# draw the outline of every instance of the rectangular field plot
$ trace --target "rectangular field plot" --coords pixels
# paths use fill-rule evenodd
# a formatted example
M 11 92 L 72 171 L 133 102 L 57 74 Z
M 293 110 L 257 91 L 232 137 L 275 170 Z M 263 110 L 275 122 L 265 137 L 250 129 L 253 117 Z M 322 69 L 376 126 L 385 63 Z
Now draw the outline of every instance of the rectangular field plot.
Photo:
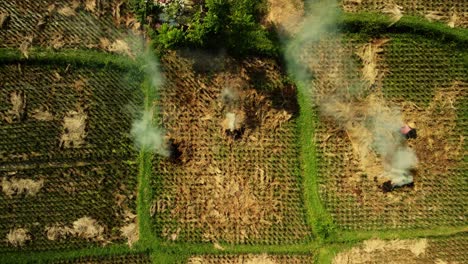
M 99 163 L 63 164 L 58 167 L 50 167 L 39 168 L 35 166 L 27 169 L 18 169 L 6 171 L 0 171 L 2 190 L 0 194 L 0 209 L 2 213 L 0 217 L 0 252 L 23 249 L 31 250 L 66 249 L 89 246 L 91 244 L 98 245 L 110 242 L 124 242 L 120 229 L 133 222 L 135 210 L 137 164 L 131 165 L 122 161 L 111 161 Z
M 376 98 L 391 109 L 399 109 L 402 121 L 417 130 L 417 139 L 404 140 L 402 144 L 413 150 L 419 160 L 414 172 L 414 186 L 397 188 L 390 192 L 384 192 L 382 188 L 381 176 L 382 159 L 364 160 L 357 150 L 364 144 L 369 137 L 353 136 L 360 121 L 368 117 L 369 111 L 362 115 L 355 115 L 350 127 L 355 130 L 344 130 L 332 118 L 321 118 L 316 129 L 316 138 L 319 188 L 322 200 L 340 229 L 351 230 L 378 230 L 404 228 L 427 228 L 439 226 L 461 226 L 466 224 L 468 213 L 468 201 L 467 164 L 463 157 L 466 150 L 468 96 L 467 91 L 468 76 L 460 53 L 445 46 L 420 37 L 404 35 L 389 35 L 382 52 L 378 54 L 376 71 L 383 74 L 382 79 L 377 81 L 374 89 L 379 93 Z M 362 128 L 373 120 L 367 119 Z M 385 128 L 386 123 L 377 129 Z M 400 126 L 397 121 L 397 133 Z
M 118 49 L 118 46 L 111 47 L 115 40 L 122 37 L 125 30 L 119 31 L 121 24 L 128 24 L 129 27 L 136 23 L 136 19 L 132 22 L 127 14 L 128 6 L 117 1 L 104 1 L 94 5 L 89 5 L 83 1 L 67 1 L 63 0 L 57 1 L 48 0 L 44 1 L 14 0 L 12 1 L 0 1 L 0 14 L 6 19 L 0 30 L 1 47 L 17 48 L 21 46 L 21 51 L 27 51 L 31 45 L 45 47 L 50 47 L 55 49 L 80 47 L 85 48 Z
M 123 243 L 136 232 L 136 180 L 138 172 L 136 161 L 137 152 L 129 136 L 134 106 L 142 103 L 139 81 L 134 78 L 127 79 L 125 71 L 107 67 L 99 69 L 72 66 L 36 65 L 34 61 L 29 64 L 10 64 L 0 66 L 0 182 L 1 187 L 0 198 L 0 252 L 25 250 L 69 249 L 103 245 L 113 242 Z
M 156 195 L 152 209 L 157 235 L 170 240 L 241 243 L 286 244 L 303 242 L 310 239 L 310 231 L 306 224 L 302 198 L 295 117 L 297 110 L 294 87 L 283 82 L 278 67 L 273 62 L 256 60 L 237 62 L 231 58 L 209 57 L 206 62 L 201 58 L 187 57 L 171 54 L 162 60 L 167 84 L 163 89 L 159 102 L 162 123 L 166 129 L 171 144 L 171 155 L 167 158 L 159 158 L 154 161 L 154 187 Z M 219 60 L 226 65 L 226 69 L 210 68 L 210 61 Z
M 187 264 L 235 264 L 241 263 L 250 264 L 307 264 L 314 263 L 314 257 L 311 255 L 279 255 L 257 254 L 246 254 L 244 255 L 204 255 L 194 256 L 190 257 Z
M 0 66 L 0 162 L 8 163 L 22 161 L 65 161 L 71 159 L 90 159 L 125 158 L 134 153 L 133 145 L 129 136 L 132 117 L 132 107 L 141 103 L 141 95 L 138 81 L 132 80 L 124 71 L 112 69 L 90 69 L 71 66 L 49 66 L 10 64 Z

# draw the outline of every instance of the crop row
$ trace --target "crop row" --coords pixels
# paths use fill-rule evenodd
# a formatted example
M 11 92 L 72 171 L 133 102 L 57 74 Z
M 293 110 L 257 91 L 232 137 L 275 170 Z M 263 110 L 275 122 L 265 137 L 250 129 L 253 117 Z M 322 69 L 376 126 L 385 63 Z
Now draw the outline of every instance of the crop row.
M 49 263 L 58 264 L 112 264 L 148 264 L 152 263 L 149 254 L 128 254 L 126 255 L 122 255 L 100 256 L 88 256 L 72 259 L 66 259 L 55 261 Z
M 467 217 L 466 202 L 468 191 L 465 179 L 467 164 L 462 155 L 467 146 L 462 139 L 467 136 L 466 109 L 467 96 L 466 92 L 467 72 L 463 65 L 462 56 L 457 52 L 453 52 L 450 47 L 417 36 L 392 34 L 387 36 L 391 40 L 384 45 L 382 53 L 378 55 L 377 69 L 384 74 L 382 92 L 388 104 L 401 110 L 403 122 L 414 122 L 419 134 L 417 139 L 408 141 L 408 145 L 418 154 L 419 161 L 414 188 L 401 188 L 389 193 L 383 193 L 378 181 L 380 175 L 364 172 L 360 167 L 360 158 L 353 150 L 353 146 L 348 136 L 334 121 L 322 117 L 316 128 L 317 162 L 319 191 L 326 207 L 339 227 L 348 230 L 374 230 L 407 228 L 429 228 L 433 226 L 456 226 L 463 225 Z
M 268 62 L 233 62 L 224 70 L 217 69 L 211 77 L 193 70 L 199 59 L 189 60 L 169 55 L 162 60 L 167 82 L 160 96 L 159 106 L 161 120 L 173 144 L 173 155 L 168 158 L 159 158 L 154 161 L 155 175 L 153 186 L 155 193 L 153 210 L 156 233 L 166 239 L 197 242 L 204 241 L 224 241 L 232 243 L 255 243 L 270 244 L 293 243 L 308 240 L 310 236 L 302 206 L 296 128 L 293 109 L 295 96 L 281 98 L 281 92 L 288 93 L 288 89 L 281 80 L 281 76 Z M 236 111 L 236 107 L 243 108 L 247 119 L 235 136 L 229 135 L 222 125 L 227 111 Z M 257 84 L 247 76 L 251 75 L 255 64 L 259 75 L 263 72 L 264 88 L 272 90 L 253 89 Z M 237 106 L 233 106 L 222 99 L 222 93 L 226 93 L 233 88 L 239 95 Z M 242 73 L 236 72 L 239 67 L 243 68 Z
M 34 161 L 44 161 L 79 158 L 88 159 L 92 158 L 103 159 L 107 157 L 127 157 L 135 153 L 129 134 L 131 122 L 135 111 L 131 108 L 139 103 L 139 92 L 138 83 L 128 80 L 125 72 L 110 69 L 104 70 L 95 70 L 83 68 L 57 67 L 42 67 L 26 65 L 22 66 L 20 73 L 16 65 L 4 65 L 0 70 L 0 74 L 2 81 L 2 89 L 0 98 L 1 106 L 0 110 L 4 115 L 8 115 L 12 108 L 11 98 L 14 93 L 23 92 L 25 100 L 25 118 L 9 123 L 5 120 L 0 120 L 0 161 L 5 162 L 12 162 L 25 160 Z M 79 111 L 80 108 L 86 115 L 84 145 L 79 149 L 60 148 L 60 137 L 64 132 L 63 122 L 65 116 L 71 111 Z M 47 112 L 48 116 L 42 119 L 36 114 L 39 110 L 42 113 Z
M 100 225 L 105 226 L 106 235 L 111 241 L 120 235 L 118 228 L 124 225 L 124 215 L 126 211 L 135 211 L 137 165 L 124 162 L 111 161 L 103 163 L 93 163 L 82 165 L 63 164 L 62 167 L 37 168 L 33 167 L 21 170 L 5 171 L 0 173 L 2 180 L 12 181 L 20 179 L 29 179 L 35 181 L 43 180 L 43 185 L 35 195 L 14 194 L 9 197 L 4 193 L 0 193 L 0 208 L 3 212 L 0 218 L 0 237 L 5 238 L 10 229 L 21 228 L 27 228 L 33 239 L 25 246 L 31 250 L 42 250 L 56 248 L 73 248 L 87 245 L 86 240 L 69 237 L 65 242 L 60 240 L 52 241 L 47 239 L 45 227 L 57 224 L 64 226 L 69 226 L 78 219 L 87 216 L 96 220 Z M 0 247 L 0 251 L 6 251 L 14 249 L 3 238 Z
M 2 1 L 0 4 L 0 12 L 9 15 L 7 22 L 0 31 L 0 36 L 3 40 L 1 44 L 2 47 L 17 47 L 31 36 L 35 45 L 58 48 L 73 48 L 78 47 L 99 48 L 101 39 L 106 38 L 112 41 L 122 35 L 119 31 L 119 27 L 115 25 L 114 20 L 111 14 L 111 7 L 109 3 L 102 5 L 97 5 L 94 10 L 84 10 L 84 6 L 76 5 L 68 1 L 37 1 L 19 0 L 17 1 Z

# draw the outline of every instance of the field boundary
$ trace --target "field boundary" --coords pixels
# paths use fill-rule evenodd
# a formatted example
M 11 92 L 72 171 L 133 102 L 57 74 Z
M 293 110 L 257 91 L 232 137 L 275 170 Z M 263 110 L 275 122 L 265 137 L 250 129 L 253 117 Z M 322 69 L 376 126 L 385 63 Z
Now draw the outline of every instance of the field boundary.
M 316 156 L 315 147 L 313 142 L 315 121 L 317 123 L 317 117 L 312 107 L 311 98 L 306 93 L 302 84 L 297 84 L 298 87 L 297 92 L 298 103 L 300 108 L 299 123 L 298 127 L 300 136 L 300 145 L 301 151 L 300 156 L 301 170 L 303 174 L 303 192 L 304 202 L 307 213 L 308 223 L 316 239 L 321 240 L 328 238 L 333 235 L 334 231 L 336 228 L 329 213 L 325 209 L 320 197 L 318 189 L 317 179 Z
M 24 57 L 19 50 L 10 48 L 0 48 L 0 64 L 16 63 L 18 62 L 34 64 L 41 63 L 45 63 L 59 65 L 70 65 L 96 67 L 110 67 L 123 70 L 135 70 L 139 69 L 140 65 L 137 60 L 132 60 L 131 58 L 119 55 L 100 52 L 92 50 L 65 50 L 57 52 L 52 50 L 40 49 L 33 49 L 27 58 Z
M 468 30 L 461 28 L 452 28 L 441 22 L 432 22 L 420 17 L 404 15 L 400 20 L 393 25 L 389 26 L 391 22 L 389 17 L 382 14 L 367 12 L 361 12 L 357 13 L 344 13 L 338 20 L 338 25 L 341 30 L 346 33 L 364 33 L 373 36 L 385 33 L 395 33 L 399 34 L 403 33 L 407 33 L 420 35 L 430 39 L 433 39 L 445 42 L 453 42 L 457 44 L 457 47 L 461 49 L 466 48 L 466 43 L 468 43 Z

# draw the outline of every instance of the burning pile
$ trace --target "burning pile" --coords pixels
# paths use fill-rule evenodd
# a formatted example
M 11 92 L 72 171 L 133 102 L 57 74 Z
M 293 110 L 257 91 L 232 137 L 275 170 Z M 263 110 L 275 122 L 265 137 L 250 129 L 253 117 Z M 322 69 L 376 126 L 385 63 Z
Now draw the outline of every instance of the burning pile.
M 359 48 L 357 53 L 364 65 L 362 69 L 362 80 L 354 79 L 350 73 L 356 70 L 352 60 L 347 54 L 351 53 L 349 47 L 342 47 L 339 41 L 324 42 L 319 44 L 319 57 L 310 59 L 309 64 L 312 70 L 316 75 L 313 86 L 316 100 L 323 118 L 333 120 L 337 125 L 339 130 L 344 130 L 352 144 L 354 152 L 359 159 L 360 167 L 366 174 L 374 177 L 378 175 L 378 182 L 383 185 L 384 191 L 389 191 L 396 187 L 406 185 L 413 182 L 412 172 L 418 161 L 414 151 L 408 147 L 405 137 L 415 137 L 415 131 L 405 126 L 401 113 L 398 109 L 390 107 L 383 97 L 380 80 L 382 75 L 378 68 L 378 54 L 384 49 L 380 47 L 389 41 L 388 40 L 375 40 Z

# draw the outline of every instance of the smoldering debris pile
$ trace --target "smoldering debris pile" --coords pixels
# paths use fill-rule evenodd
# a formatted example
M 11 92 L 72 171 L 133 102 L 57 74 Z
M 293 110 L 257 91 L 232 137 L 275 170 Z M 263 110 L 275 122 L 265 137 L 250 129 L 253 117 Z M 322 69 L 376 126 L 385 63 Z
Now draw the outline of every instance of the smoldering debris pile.
M 333 122 L 338 127 L 337 131 L 344 131 L 347 135 L 352 144 L 354 153 L 359 161 L 359 165 L 366 174 L 373 177 L 377 177 L 380 184 L 390 180 L 392 187 L 404 185 L 413 181 L 411 171 L 417 166 L 417 158 L 413 150 L 409 148 L 400 132 L 400 128 L 405 125 L 400 111 L 386 102 L 381 91 L 381 80 L 384 73 L 379 66 L 379 54 L 389 39 L 374 39 L 369 43 L 356 48 L 351 44 L 345 45 L 343 41 L 339 35 L 331 33 L 336 25 L 335 16 L 335 5 L 328 1 L 318 1 L 312 14 L 306 19 L 302 30 L 295 39 L 288 45 L 287 56 L 290 61 L 290 68 L 300 82 L 305 83 L 307 88 L 306 94 L 310 94 L 318 108 L 322 118 Z M 313 73 L 314 79 L 310 78 L 308 72 Z M 298 65 L 307 65 L 302 70 Z
M 225 113 L 225 117 L 221 124 L 223 129 L 227 135 L 235 139 L 239 139 L 242 135 L 245 129 L 245 121 L 246 117 L 245 113 L 241 108 L 241 104 L 240 99 L 239 92 L 233 88 L 228 87 L 222 90 L 221 97 L 221 101 L 223 109 Z

